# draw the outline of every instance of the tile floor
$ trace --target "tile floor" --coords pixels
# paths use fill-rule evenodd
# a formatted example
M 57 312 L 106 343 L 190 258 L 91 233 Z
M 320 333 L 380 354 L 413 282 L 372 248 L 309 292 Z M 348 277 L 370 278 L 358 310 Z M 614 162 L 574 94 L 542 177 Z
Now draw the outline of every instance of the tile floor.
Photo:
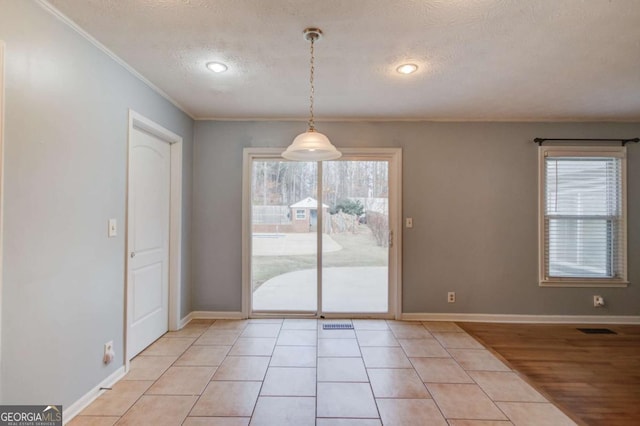
M 450 425 L 454 426 L 491 425 L 575 425 L 572 421 L 484 347 L 454 323 L 440 322 L 409 322 L 374 320 L 339 320 L 352 323 L 355 330 L 322 330 L 322 320 L 304 319 L 254 319 L 250 320 L 194 320 L 180 331 L 167 333 L 134 359 L 129 373 L 70 422 L 71 426 L 94 425 L 182 425 L 245 426 L 249 425 L 298 426 Z

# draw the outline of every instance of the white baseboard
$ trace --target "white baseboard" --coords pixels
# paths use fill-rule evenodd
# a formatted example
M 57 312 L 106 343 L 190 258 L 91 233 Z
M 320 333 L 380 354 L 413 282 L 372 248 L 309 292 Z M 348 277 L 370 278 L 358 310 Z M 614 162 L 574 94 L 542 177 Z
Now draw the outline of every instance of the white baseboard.
M 181 329 L 188 324 L 191 320 L 198 319 L 243 319 L 247 318 L 241 312 L 213 311 L 193 311 L 180 320 L 178 330 Z
M 244 319 L 246 318 L 242 312 L 228 311 L 192 311 L 185 319 L 189 317 L 189 321 L 193 319 Z
M 408 321 L 447 321 L 470 322 L 516 323 L 569 324 L 623 324 L 640 325 L 640 316 L 593 315 L 532 315 L 510 314 L 476 314 L 454 313 L 403 313 L 400 319 Z M 194 319 L 244 319 L 245 317 L 242 312 L 222 311 L 193 311 L 181 320 L 180 324 L 180 328 L 184 327 L 188 322 Z
M 106 391 L 100 388 L 110 388 L 125 375 L 125 367 L 122 366 L 115 371 L 96 386 L 75 402 L 69 406 L 64 408 L 63 413 L 63 424 L 66 424 L 79 414 L 83 410 L 97 398 Z
M 180 320 L 178 324 L 178 328 L 176 331 L 180 330 L 186 325 L 193 319 L 193 312 L 190 312 L 190 313 Z
M 536 315 L 482 314 L 444 313 L 405 313 L 401 316 L 403 320 L 414 321 L 443 321 L 476 322 L 511 323 L 571 324 L 625 324 L 640 325 L 640 316 L 588 315 Z

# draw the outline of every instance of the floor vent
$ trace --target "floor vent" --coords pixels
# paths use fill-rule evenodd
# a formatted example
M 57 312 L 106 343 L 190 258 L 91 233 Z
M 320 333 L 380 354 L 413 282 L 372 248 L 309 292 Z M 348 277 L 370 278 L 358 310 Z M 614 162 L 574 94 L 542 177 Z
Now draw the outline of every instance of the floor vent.
M 353 325 L 350 323 L 324 323 L 323 326 L 323 330 L 344 330 L 353 329 Z
M 605 328 L 578 328 L 576 329 L 586 334 L 617 334 L 617 333 L 609 329 Z

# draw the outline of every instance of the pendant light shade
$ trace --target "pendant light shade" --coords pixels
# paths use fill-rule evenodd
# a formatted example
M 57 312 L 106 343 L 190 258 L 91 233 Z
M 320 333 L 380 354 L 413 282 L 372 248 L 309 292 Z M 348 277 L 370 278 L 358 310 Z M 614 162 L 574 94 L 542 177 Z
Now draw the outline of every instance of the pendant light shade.
M 310 110 L 309 127 L 307 131 L 297 136 L 289 147 L 282 153 L 282 157 L 289 160 L 298 161 L 320 161 L 333 160 L 341 157 L 341 153 L 329 140 L 327 136 L 316 131 L 314 125 L 314 109 L 313 111 L 315 90 L 314 81 L 314 73 L 315 69 L 314 64 L 314 42 L 319 39 L 322 34 L 322 30 L 315 28 L 308 28 L 304 30 L 304 38 L 311 42 L 310 79 Z
M 326 135 L 310 129 L 296 137 L 292 143 L 282 154 L 285 159 L 297 161 L 320 161 L 333 160 L 341 157 L 341 153 L 336 148 L 329 140 Z

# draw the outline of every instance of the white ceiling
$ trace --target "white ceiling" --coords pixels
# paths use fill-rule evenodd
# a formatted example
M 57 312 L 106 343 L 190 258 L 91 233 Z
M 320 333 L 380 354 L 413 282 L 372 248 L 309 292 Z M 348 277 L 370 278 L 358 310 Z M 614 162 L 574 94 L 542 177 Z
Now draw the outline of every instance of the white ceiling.
M 303 119 L 308 112 L 309 44 L 302 37 L 304 27 L 319 26 L 326 35 L 316 45 L 316 115 L 321 119 L 506 120 L 609 120 L 640 121 L 640 0 L 196 0 L 49 0 L 50 4 L 153 83 L 196 119 Z M 207 61 L 222 61 L 230 67 L 225 74 L 215 74 L 204 68 Z M 418 72 L 407 77 L 394 71 L 404 61 L 419 64 Z

